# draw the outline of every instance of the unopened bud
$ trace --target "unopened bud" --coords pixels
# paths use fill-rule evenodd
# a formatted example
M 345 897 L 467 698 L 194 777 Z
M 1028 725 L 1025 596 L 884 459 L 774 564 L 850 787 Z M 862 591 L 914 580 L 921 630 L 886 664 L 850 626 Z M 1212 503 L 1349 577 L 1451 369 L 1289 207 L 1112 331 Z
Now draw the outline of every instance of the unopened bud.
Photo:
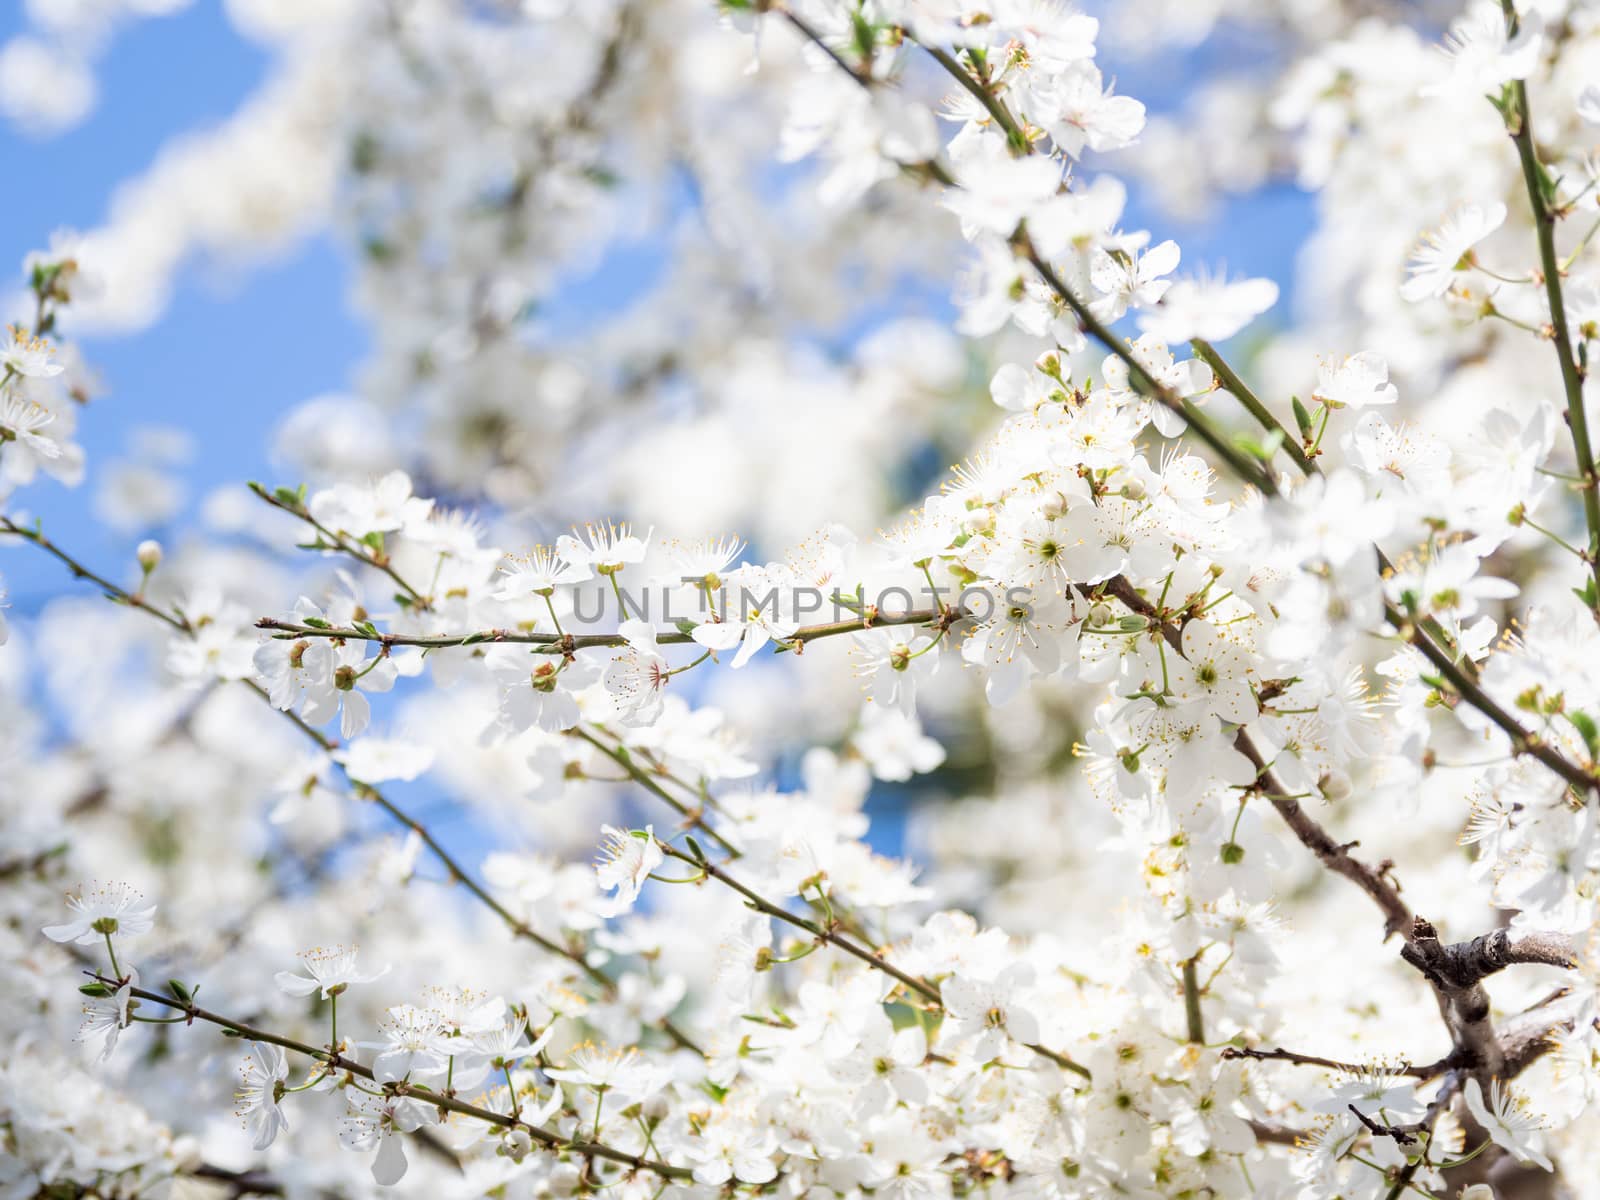
M 1353 787 L 1348 775 L 1341 771 L 1335 770 L 1324 775 L 1319 781 L 1319 789 L 1329 802 L 1337 802 L 1347 799 L 1352 793 Z
M 1110 624 L 1114 616 L 1113 608 L 1108 604 L 1103 602 L 1098 602 L 1091 606 L 1088 616 L 1088 623 L 1091 628 L 1098 628 Z
M 159 566 L 162 560 L 163 552 L 160 543 L 154 540 L 145 540 L 140 542 L 136 550 L 136 558 L 143 572 L 147 576 Z
M 517 1163 L 532 1150 L 532 1137 L 526 1129 L 518 1127 L 507 1131 L 497 1152 Z
M 985 506 L 969 511 L 962 520 L 962 526 L 965 532 L 973 535 L 991 533 L 995 527 L 995 517 L 993 511 Z
M 1047 351 L 1036 360 L 1035 367 L 1039 372 L 1062 383 L 1060 354 L 1055 351 Z
M 1054 493 L 1041 504 L 1040 514 L 1047 520 L 1055 521 L 1066 514 L 1068 506 L 1067 498 L 1059 492 Z
M 1143 500 L 1147 494 L 1147 489 L 1144 483 L 1136 478 L 1131 478 L 1121 486 L 1120 493 L 1126 499 L 1137 502 Z

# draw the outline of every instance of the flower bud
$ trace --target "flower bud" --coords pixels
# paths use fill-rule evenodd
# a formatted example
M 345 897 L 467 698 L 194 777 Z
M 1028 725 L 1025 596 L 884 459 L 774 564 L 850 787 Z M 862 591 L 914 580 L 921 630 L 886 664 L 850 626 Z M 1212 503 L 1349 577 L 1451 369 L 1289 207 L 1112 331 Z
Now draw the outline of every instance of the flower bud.
M 136 550 L 136 558 L 144 574 L 148 575 L 156 569 L 162 561 L 163 553 L 160 543 L 154 540 L 145 540 L 140 542 Z
M 1088 614 L 1088 623 L 1091 628 L 1099 628 L 1107 625 L 1112 622 L 1114 615 L 1112 607 L 1103 601 L 1092 605 Z
M 1061 381 L 1061 362 L 1059 352 L 1052 350 L 1041 354 L 1035 363 L 1036 370 L 1050 378 Z
M 663 1120 L 669 1115 L 671 1106 L 666 1092 L 656 1091 L 642 1101 L 642 1108 L 645 1118 L 652 1123 L 658 1123 Z
M 1136 478 L 1131 478 L 1120 488 L 1120 495 L 1128 500 L 1137 502 L 1143 500 L 1147 494 L 1147 489 L 1143 481 Z
M 1324 775 L 1319 781 L 1319 789 L 1329 802 L 1338 802 L 1346 799 L 1353 793 L 1353 786 L 1347 774 L 1338 770 L 1333 770 Z
M 1067 499 L 1062 493 L 1054 493 L 1042 503 L 1040 511 L 1042 516 L 1047 520 L 1055 520 L 1065 515 L 1068 507 Z

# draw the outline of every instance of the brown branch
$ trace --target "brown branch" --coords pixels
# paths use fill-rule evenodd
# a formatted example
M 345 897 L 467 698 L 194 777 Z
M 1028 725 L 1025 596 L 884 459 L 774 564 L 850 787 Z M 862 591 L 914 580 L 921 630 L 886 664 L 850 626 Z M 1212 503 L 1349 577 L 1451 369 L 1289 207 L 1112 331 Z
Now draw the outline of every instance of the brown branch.
M 1534 963 L 1569 968 L 1576 964 L 1571 940 L 1564 935 L 1539 932 L 1515 935 L 1500 929 L 1463 943 L 1443 944 L 1430 921 L 1417 917 L 1408 944 L 1401 949 L 1402 958 L 1418 969 L 1448 1002 L 1446 1017 L 1455 1043 L 1475 1073 L 1485 1078 L 1503 1075 L 1506 1068 L 1506 1049 L 1492 1024 L 1490 1000 L 1481 980 L 1515 963 Z
M 617 994 L 617 983 L 601 969 L 588 962 L 584 953 L 540 934 L 509 911 L 462 867 L 425 825 L 388 799 L 377 787 L 351 779 L 356 794 L 374 803 L 399 824 L 416 834 L 445 868 L 451 881 L 459 883 L 503 922 L 513 934 L 573 963 L 610 998 Z M 157 618 L 183 636 L 193 639 L 198 632 L 182 612 L 167 613 L 104 578 L 44 537 L 41 531 L 20 526 L 0 515 L 0 531 L 17 534 L 65 564 L 76 578 L 88 579 L 98 585 L 113 600 Z M 291 709 L 277 709 L 266 690 L 251 679 L 240 682 L 326 753 L 336 750 L 339 744 L 311 725 Z M 656 1024 L 676 1045 L 703 1054 L 699 1046 L 668 1019 L 664 1018 Z
M 798 915 L 772 902 L 704 857 L 681 850 L 657 838 L 657 846 L 667 856 L 697 868 L 743 897 L 752 909 L 807 932 L 819 942 L 831 945 L 885 974 L 933 1006 L 943 1009 L 942 993 L 935 985 L 890 963 L 881 951 L 861 944 L 838 931 L 836 921 L 820 924 Z M 1089 1070 L 1062 1053 L 1037 1044 L 1028 1044 L 1027 1048 L 1085 1079 L 1092 1078 Z
M 522 1120 L 518 1117 L 471 1105 L 418 1084 L 403 1081 L 382 1085 L 390 1095 L 409 1097 L 442 1110 L 470 1117 L 504 1128 L 525 1130 L 533 1140 L 554 1151 L 567 1151 L 587 1157 L 604 1159 L 651 1172 L 667 1179 L 689 1179 L 693 1171 L 630 1153 L 599 1143 L 571 1139 L 553 1131 Z M 332 1074 L 345 1073 L 378 1083 L 371 1069 L 342 1054 L 262 1030 L 202 1008 L 193 1002 L 132 986 L 128 994 L 141 1000 L 158 1004 L 182 1014 L 190 1025 L 197 1020 L 212 1024 L 237 1036 L 287 1049 L 325 1063 Z M 95 981 L 113 989 L 125 987 L 125 981 L 89 972 Z
M 1317 1067 L 1357 1076 L 1371 1070 L 1371 1066 L 1334 1060 L 1275 1047 L 1270 1050 L 1246 1047 L 1228 1046 L 1222 1049 L 1220 1057 L 1225 1060 L 1242 1059 L 1262 1061 L 1281 1061 L 1297 1065 Z M 1447 1069 L 1443 1062 L 1416 1067 L 1406 1064 L 1391 1069 L 1391 1073 L 1423 1079 L 1434 1077 Z
M 522 644 L 548 648 L 551 652 L 565 654 L 592 648 L 619 648 L 627 643 L 620 632 L 580 635 L 528 632 L 506 629 L 489 629 L 442 635 L 383 633 L 352 626 L 313 625 L 264 616 L 255 622 L 257 628 L 271 632 L 280 640 L 317 639 L 370 642 L 385 647 L 404 646 L 428 648 L 468 647 L 481 644 Z M 870 606 L 868 611 L 859 617 L 803 626 L 777 644 L 781 647 L 801 646 L 811 641 L 879 627 L 950 624 L 957 614 L 949 609 L 923 609 L 897 613 L 884 613 Z M 679 630 L 658 632 L 658 645 L 694 644 L 692 636 Z
M 1329 870 L 1348 879 L 1366 893 L 1385 915 L 1385 936 L 1410 933 L 1411 914 L 1389 872 L 1392 865 L 1386 860 L 1373 867 L 1355 858 L 1350 852 L 1355 843 L 1340 844 L 1302 808 L 1298 800 L 1279 780 L 1246 730 L 1240 727 L 1234 739 L 1235 748 L 1249 760 L 1256 769 L 1258 790 L 1265 796 L 1298 839 Z M 1103 590 L 1149 622 L 1175 651 L 1182 655 L 1182 630 L 1124 578 L 1118 575 L 1103 585 Z

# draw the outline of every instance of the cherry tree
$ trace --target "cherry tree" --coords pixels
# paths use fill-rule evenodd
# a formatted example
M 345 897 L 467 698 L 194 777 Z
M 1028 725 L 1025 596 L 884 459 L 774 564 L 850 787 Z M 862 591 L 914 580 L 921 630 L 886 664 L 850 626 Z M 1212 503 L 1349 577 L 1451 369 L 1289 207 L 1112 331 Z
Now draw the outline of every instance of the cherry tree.
M 0 625 L 0 873 L 9 1021 L 0 1071 L 0 1184 L 6 1197 L 324 1195 L 787 1197 L 1584 1196 L 1600 1176 L 1600 707 L 1600 509 L 1589 363 L 1600 321 L 1600 10 L 1576 3 L 1182 5 L 1136 0 L 1100 14 L 1053 0 L 349 0 L 316 6 L 235 0 L 231 19 L 273 49 L 275 72 L 225 125 L 166 150 L 94 230 L 58 233 L 30 259 L 0 359 L 0 530 L 6 575 L 53 599 Z M 90 485 L 135 536 L 172 516 L 164 475 L 89 465 L 75 435 L 101 405 L 77 337 L 150 326 L 198 258 L 262 256 L 326 227 L 347 242 L 372 347 L 353 395 L 316 397 L 282 415 L 276 478 L 210 496 L 202 522 L 105 562 L 57 537 L 49 482 Z M 1162 231 L 1129 228 L 1129 180 L 1191 211 L 1288 176 L 1316 195 L 1300 314 L 1283 314 L 1276 284 L 1191 262 Z M 0 49 L 0 111 L 42 130 L 70 126 L 94 105 L 94 62 L 121 24 L 179 4 L 31 5 L 37 27 Z M 1243 31 L 1273 47 L 1253 76 L 1197 85 L 1188 110 L 1154 116 L 1114 84 L 1120 68 Z M 573 324 L 558 311 L 644 225 L 664 244 L 662 267 L 622 311 Z M 904 314 L 909 283 L 953 296 L 950 321 Z

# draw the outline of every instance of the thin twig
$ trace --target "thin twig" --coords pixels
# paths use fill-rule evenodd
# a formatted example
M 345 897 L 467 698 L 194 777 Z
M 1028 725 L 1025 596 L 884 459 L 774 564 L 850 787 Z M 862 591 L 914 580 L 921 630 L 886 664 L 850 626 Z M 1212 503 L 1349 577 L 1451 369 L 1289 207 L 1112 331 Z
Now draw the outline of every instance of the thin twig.
M 822 925 L 796 914 L 769 900 L 734 877 L 721 866 L 658 839 L 656 843 L 665 855 L 697 868 L 743 897 L 753 909 L 804 931 L 820 942 L 834 946 L 888 976 L 932 1005 L 943 1009 L 942 995 L 938 987 L 893 965 L 879 951 L 864 946 L 838 931 L 832 924 Z M 1027 1048 L 1085 1079 L 1091 1078 L 1089 1070 L 1061 1053 L 1036 1044 L 1028 1044 Z
M 1585 557 L 1592 577 L 1593 594 L 1588 605 L 1592 616 L 1600 622 L 1600 495 L 1583 394 L 1583 373 L 1574 357 L 1564 301 L 1561 266 L 1556 252 L 1554 232 L 1557 217 L 1546 191 L 1546 178 L 1533 142 L 1531 109 L 1526 81 L 1518 79 L 1510 86 L 1514 113 L 1508 125 L 1520 159 L 1525 186 L 1534 217 L 1542 272 L 1551 317 L 1550 338 L 1557 356 L 1566 400 L 1566 417 L 1577 462 L 1588 540 Z M 1519 21 L 1513 0 L 1502 0 L 1509 36 L 1516 36 Z
M 601 1143 L 573 1139 L 506 1114 L 468 1104 L 418 1084 L 402 1081 L 382 1084 L 388 1094 L 412 1098 L 429 1105 L 504 1128 L 525 1130 L 533 1139 L 551 1149 L 606 1160 L 649 1171 L 667 1179 L 689 1179 L 693 1171 L 624 1151 Z M 136 987 L 129 987 L 128 994 L 143 1001 L 159 1004 L 184 1015 L 190 1025 L 198 1019 L 253 1041 L 279 1046 L 326 1064 L 330 1074 L 346 1073 L 379 1083 L 371 1069 L 335 1050 L 325 1049 L 255 1027 L 197 1006 L 193 1002 Z M 114 989 L 126 986 L 125 981 L 91 973 L 95 981 Z

